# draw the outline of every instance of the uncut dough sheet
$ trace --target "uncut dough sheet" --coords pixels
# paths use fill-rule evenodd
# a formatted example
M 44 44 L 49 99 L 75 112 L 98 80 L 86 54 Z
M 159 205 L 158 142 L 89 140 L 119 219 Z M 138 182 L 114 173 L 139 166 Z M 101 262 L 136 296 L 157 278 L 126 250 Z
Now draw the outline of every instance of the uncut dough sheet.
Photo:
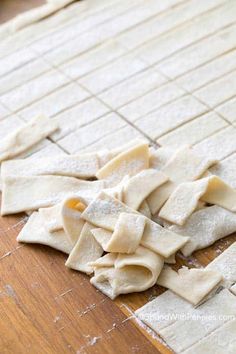
M 224 289 L 214 296 L 196 308 L 193 307 L 190 303 L 176 295 L 170 291 L 167 291 L 142 307 L 135 312 L 139 319 L 145 323 L 160 335 L 173 350 L 177 353 L 182 353 L 188 349 L 190 350 L 192 346 L 203 338 L 208 336 L 222 326 L 228 321 L 226 317 L 231 318 L 236 315 L 236 306 L 235 297 L 231 292 L 226 289 Z M 185 320 L 185 315 L 189 319 Z M 197 315 L 199 319 L 195 319 Z M 214 320 L 210 317 L 213 316 Z

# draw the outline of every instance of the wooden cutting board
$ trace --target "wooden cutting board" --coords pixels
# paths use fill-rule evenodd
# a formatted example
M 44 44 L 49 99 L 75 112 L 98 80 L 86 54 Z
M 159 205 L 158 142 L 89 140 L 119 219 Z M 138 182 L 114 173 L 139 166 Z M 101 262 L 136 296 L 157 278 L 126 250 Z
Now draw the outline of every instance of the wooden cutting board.
M 133 312 L 155 296 L 161 294 L 164 290 L 159 287 L 155 287 L 145 292 L 121 296 L 114 303 L 90 285 L 89 279 L 86 275 L 67 269 L 64 265 L 66 256 L 50 248 L 38 245 L 25 245 L 16 243 L 16 237 L 23 226 L 26 218 L 22 215 L 0 218 L 0 353 L 11 353 L 15 354 L 74 353 L 124 354 L 139 353 L 143 354 L 156 353 L 172 353 L 150 330 L 148 331 L 133 318 Z M 236 236 L 231 236 L 204 250 L 196 252 L 190 264 L 178 257 L 177 267 L 183 264 L 190 266 L 201 265 L 206 265 L 235 240 Z M 0 24 L 21 12 L 45 2 L 41 0 L 1 0 L 0 5 Z

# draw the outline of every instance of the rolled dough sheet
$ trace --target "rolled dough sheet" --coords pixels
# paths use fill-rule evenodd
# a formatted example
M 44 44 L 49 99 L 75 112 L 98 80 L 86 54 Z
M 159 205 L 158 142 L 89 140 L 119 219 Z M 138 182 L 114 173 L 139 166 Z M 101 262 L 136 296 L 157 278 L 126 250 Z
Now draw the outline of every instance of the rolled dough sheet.
M 182 353 L 223 325 L 229 317 L 236 315 L 236 304 L 235 297 L 231 292 L 226 289 L 224 289 L 204 303 L 195 308 L 188 302 L 170 291 L 167 291 L 142 307 L 135 312 L 139 319 L 145 323 L 160 335 L 173 350 L 175 353 Z
M 45 138 L 52 133 L 58 129 L 58 124 L 51 119 L 49 119 L 45 116 L 41 115 L 36 117 L 24 126 L 20 128 L 6 136 L 6 138 L 2 139 L 0 145 L 0 162 L 6 160 L 13 158 L 31 147 L 41 140 Z
M 224 279 L 222 283 L 225 287 L 229 287 L 230 286 L 234 283 L 236 282 L 236 242 L 235 242 L 230 246 L 221 254 L 217 257 L 210 263 L 208 265 L 205 269 L 216 271 L 220 273 L 223 277 Z
M 214 331 L 191 347 L 182 353 L 185 354 L 201 354 L 205 353 L 210 354 L 223 354 L 221 353 L 234 354 L 236 351 L 236 340 L 235 336 L 236 330 L 236 319 L 231 321 L 227 322 Z
M 227 183 L 233 188 L 236 188 L 236 177 L 235 179 L 236 173 L 236 155 L 235 153 L 231 155 L 210 168 L 210 172 L 215 175 L 222 179 Z
M 12 214 L 25 211 L 34 210 L 44 207 L 49 207 L 62 201 L 71 195 L 80 196 L 88 203 L 94 198 L 96 194 L 104 188 L 104 181 L 97 181 L 91 182 L 77 179 L 72 177 L 52 176 L 33 176 L 31 177 L 8 177 L 3 180 L 3 187 L 1 213 L 3 215 Z
M 18 242 L 33 243 L 37 243 L 49 246 L 56 249 L 68 254 L 70 253 L 73 247 L 71 243 L 63 230 L 61 230 L 51 233 L 44 227 L 43 219 L 41 214 L 35 211 L 29 218 L 26 224 L 18 235 L 17 240 Z
M 216 241 L 236 231 L 236 214 L 218 206 L 212 206 L 197 211 L 192 214 L 183 226 L 173 225 L 167 228 L 173 232 L 178 233 L 184 236 L 188 236 L 189 240 L 187 244 L 180 250 L 185 256 L 189 256 L 196 250 L 205 248 L 211 245 Z

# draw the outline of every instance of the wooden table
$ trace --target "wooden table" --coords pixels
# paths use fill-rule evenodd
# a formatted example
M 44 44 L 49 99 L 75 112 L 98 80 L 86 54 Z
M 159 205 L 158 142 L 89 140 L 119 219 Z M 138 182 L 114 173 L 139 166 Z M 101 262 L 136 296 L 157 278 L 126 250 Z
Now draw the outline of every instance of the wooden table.
M 46 2 L 47 1 L 41 0 L 1 0 L 0 3 L 0 24 L 4 23 L 18 14 L 25 11 L 38 6 Z
M 47 247 L 36 245 L 21 245 L 16 242 L 16 237 L 24 224 L 24 215 L 20 216 L 0 218 L 0 353 L 24 354 L 65 353 L 79 353 L 124 354 L 139 353 L 143 354 L 160 353 L 167 354 L 172 352 L 158 341 L 153 334 L 149 333 L 132 318 L 133 311 L 140 307 L 154 296 L 160 294 L 163 290 L 159 286 L 142 293 L 121 296 L 114 302 L 109 299 L 91 286 L 88 277 L 80 273 L 67 269 L 64 265 L 66 257 L 61 253 Z M 12 17 L 17 13 L 41 4 L 43 0 L 18 0 L 12 1 L 2 0 L 0 4 L 0 23 Z M 236 240 L 236 236 L 231 236 L 209 248 L 195 253 L 193 258 L 194 262 L 206 265 L 216 257 L 218 249 L 223 249 Z M 186 260 L 178 258 L 178 265 L 186 264 Z

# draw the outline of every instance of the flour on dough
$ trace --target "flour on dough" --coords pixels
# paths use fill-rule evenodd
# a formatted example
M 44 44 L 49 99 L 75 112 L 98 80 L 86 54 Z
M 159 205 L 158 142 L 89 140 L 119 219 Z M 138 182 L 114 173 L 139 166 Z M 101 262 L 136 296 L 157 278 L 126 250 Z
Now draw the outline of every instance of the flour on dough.
M 58 124 L 52 119 L 50 119 L 43 115 L 40 115 L 31 120 L 30 122 L 9 134 L 5 138 L 1 140 L 0 145 L 0 162 L 11 159 L 27 150 L 37 143 L 45 138 L 58 129 Z
M 68 239 L 63 229 L 52 233 L 47 230 L 44 226 L 42 215 L 38 212 L 34 212 L 29 218 L 29 219 L 23 228 L 20 232 L 17 238 L 17 242 L 33 243 L 37 243 L 49 246 L 56 249 L 68 254 L 70 253 L 73 247 L 72 243 Z
M 196 305 L 200 302 L 219 284 L 222 278 L 221 274 L 214 271 L 209 270 L 205 269 L 189 269 L 186 267 L 179 269 L 177 273 L 169 267 L 165 266 L 157 280 L 157 284 L 167 288 L 171 290 L 178 295 L 182 297 L 186 300 L 190 302 L 194 305 Z
M 218 206 L 212 206 L 200 210 L 195 212 L 191 215 L 183 226 L 173 225 L 168 227 L 168 229 L 174 232 L 184 236 L 188 236 L 189 238 L 188 242 L 182 247 L 181 252 L 186 256 L 190 256 L 195 250 L 202 249 L 211 245 L 216 241 L 236 231 L 236 214 Z
M 68 267 L 89 274 L 93 273 L 93 267 L 89 263 L 96 260 L 100 258 L 103 253 L 103 250 L 99 243 L 96 241 L 91 232 L 93 225 L 89 224 L 90 223 L 85 223 L 82 229 L 77 241 L 72 250 L 65 264 Z

